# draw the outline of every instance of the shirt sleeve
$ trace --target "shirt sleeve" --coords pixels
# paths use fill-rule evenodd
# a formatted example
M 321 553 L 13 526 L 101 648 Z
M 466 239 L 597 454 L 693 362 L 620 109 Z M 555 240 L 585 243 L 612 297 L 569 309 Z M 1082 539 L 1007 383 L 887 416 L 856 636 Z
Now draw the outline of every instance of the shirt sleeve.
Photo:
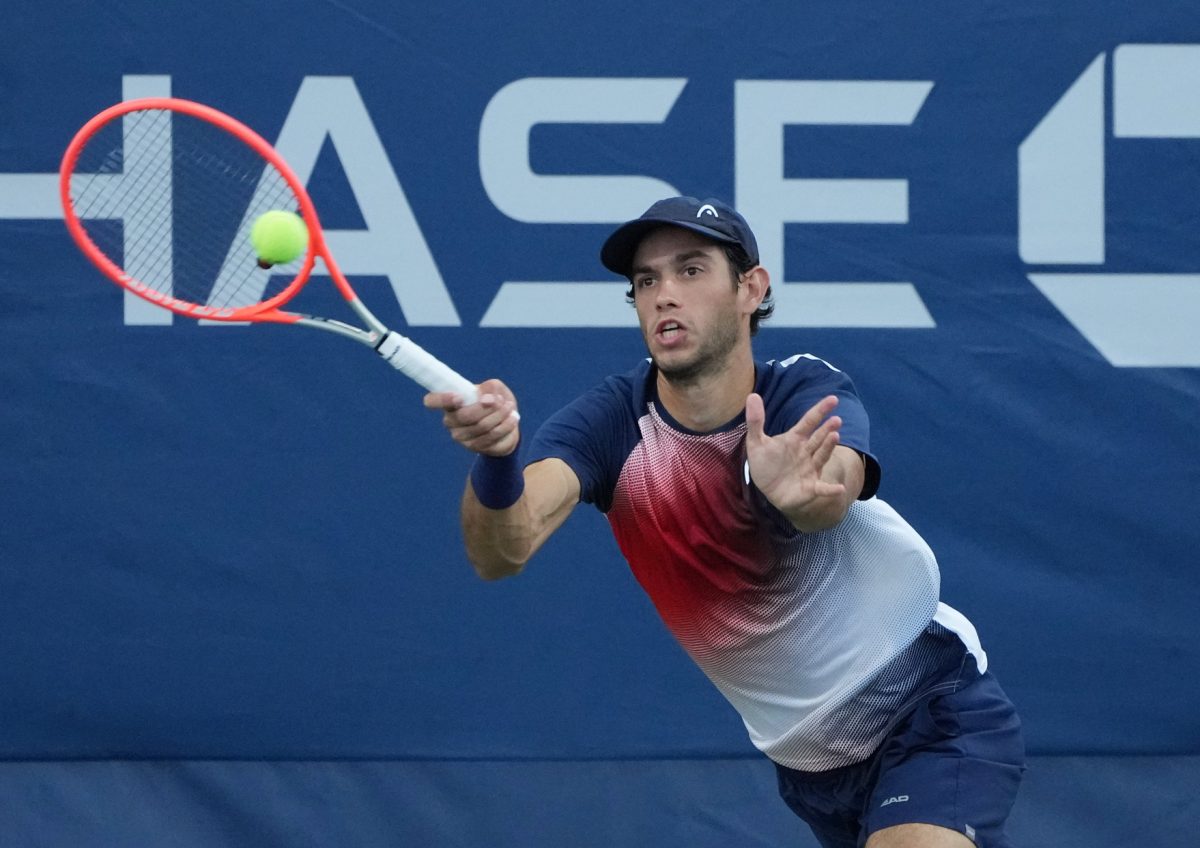
M 627 399 L 610 380 L 576 399 L 546 420 L 535 434 L 524 459 L 526 465 L 548 458 L 557 458 L 565 462 L 577 476 L 581 486 L 580 501 L 596 505 L 604 513 L 610 508 L 614 489 L 622 466 L 637 440 L 637 427 Z

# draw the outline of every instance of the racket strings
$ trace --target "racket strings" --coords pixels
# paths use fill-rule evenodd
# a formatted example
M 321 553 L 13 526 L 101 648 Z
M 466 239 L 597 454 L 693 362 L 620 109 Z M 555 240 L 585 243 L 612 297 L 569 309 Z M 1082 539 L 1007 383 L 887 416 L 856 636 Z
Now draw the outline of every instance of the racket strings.
M 268 270 L 260 268 L 248 234 L 258 215 L 273 209 L 296 210 L 299 204 L 294 192 L 276 168 L 240 139 L 201 119 L 159 108 L 131 112 L 97 130 L 83 147 L 70 184 L 72 206 L 92 243 L 114 264 L 148 290 L 194 305 L 220 310 L 241 309 L 272 298 L 290 284 L 300 269 L 300 260 Z
M 169 124 L 170 112 L 131 112 L 120 121 L 108 124 L 92 137 L 79 158 L 82 164 L 90 148 L 100 145 L 118 145 L 105 154 L 103 172 L 116 171 L 118 175 L 101 180 L 74 177 L 72 181 L 72 204 L 93 241 L 111 261 L 148 288 L 160 293 L 191 301 L 197 300 L 175 281 L 173 271 L 173 216 L 161 209 L 171 196 L 173 168 L 165 168 L 163 164 L 171 161 L 171 134 L 163 132 L 163 123 Z M 92 228 L 89 218 L 117 220 L 123 223 L 122 233 Z M 148 213 L 158 207 L 161 214 L 153 218 Z

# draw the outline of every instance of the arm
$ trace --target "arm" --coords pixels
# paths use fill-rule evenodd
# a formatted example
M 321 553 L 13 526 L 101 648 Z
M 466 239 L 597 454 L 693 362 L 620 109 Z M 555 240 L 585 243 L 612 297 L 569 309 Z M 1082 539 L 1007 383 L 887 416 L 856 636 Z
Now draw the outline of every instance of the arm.
M 498 496 L 493 492 L 477 493 L 475 479 L 469 479 L 461 503 L 461 518 L 468 557 L 482 579 L 495 579 L 520 573 L 525 563 L 568 516 L 580 497 L 580 481 L 565 462 L 555 459 L 543 460 L 522 471 L 515 463 L 515 452 L 521 438 L 514 394 L 499 379 L 482 382 L 478 403 L 465 407 L 454 393 L 430 393 L 424 398 L 425 407 L 443 411 L 443 423 L 455 440 L 493 465 L 491 476 L 509 493 Z
M 461 515 L 467 555 L 482 579 L 496 579 L 520 573 L 524 565 L 569 515 L 578 501 L 580 490 L 579 480 L 567 464 L 560 459 L 550 458 L 533 464 L 524 470 L 524 491 L 516 503 L 506 509 L 490 509 L 481 504 L 469 479 L 462 500 Z
M 865 477 L 864 460 L 856 451 L 838 444 L 838 431 L 842 422 L 837 416 L 829 416 L 838 403 L 836 396 L 828 396 L 809 409 L 791 429 L 774 437 L 766 436 L 763 429 L 765 415 L 762 400 L 756 393 L 747 398 L 746 408 L 748 461 L 753 482 L 768 500 L 787 517 L 798 530 L 809 532 L 828 528 L 840 523 L 862 490 Z

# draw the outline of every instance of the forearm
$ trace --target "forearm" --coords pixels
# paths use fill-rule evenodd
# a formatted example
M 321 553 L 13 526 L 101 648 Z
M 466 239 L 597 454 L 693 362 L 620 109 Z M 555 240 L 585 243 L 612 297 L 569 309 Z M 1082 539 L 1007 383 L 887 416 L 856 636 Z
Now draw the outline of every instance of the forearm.
M 459 510 L 467 555 L 480 577 L 491 580 L 516 574 L 569 514 L 581 496 L 579 480 L 564 461 L 550 457 L 522 467 L 519 456 L 520 430 L 514 395 L 500 380 L 490 379 L 479 384 L 479 402 L 465 407 L 453 392 L 431 392 L 424 397 L 425 407 L 443 411 L 443 423 L 456 442 L 476 454 Z
M 516 489 L 509 488 L 509 497 L 494 498 L 495 487 L 475 473 L 469 479 L 462 499 L 461 516 L 467 555 L 481 578 L 491 580 L 518 574 L 550 535 L 563 523 L 579 499 L 579 482 L 573 473 L 562 460 L 548 459 L 531 465 L 516 474 L 522 474 L 520 496 L 514 501 L 509 500 Z
M 536 535 L 526 499 L 523 495 L 514 505 L 504 509 L 491 509 L 480 503 L 470 480 L 468 480 L 461 504 L 461 520 L 467 556 L 481 578 L 491 580 L 519 574 L 533 552 L 533 543 Z

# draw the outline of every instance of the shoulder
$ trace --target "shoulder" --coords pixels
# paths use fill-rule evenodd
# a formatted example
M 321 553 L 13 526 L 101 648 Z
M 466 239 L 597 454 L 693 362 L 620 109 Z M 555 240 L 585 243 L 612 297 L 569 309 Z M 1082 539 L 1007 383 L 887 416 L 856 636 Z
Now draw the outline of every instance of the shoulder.
M 650 369 L 649 362 L 643 362 L 623 374 L 608 377 L 557 411 L 537 429 L 526 452 L 526 464 L 549 458 L 561 458 L 571 469 L 581 483 L 581 499 L 607 510 L 622 465 L 639 438 L 638 420 L 644 413 Z
M 769 375 L 777 379 L 832 378 L 845 375 L 843 371 L 825 359 L 810 353 L 797 353 L 786 358 L 777 360 L 771 359 L 763 363 Z
M 622 374 L 610 376 L 592 390 L 591 394 L 598 394 L 626 404 L 635 409 L 644 406 L 648 399 L 649 382 L 652 371 L 650 359 L 642 359 L 632 368 Z
M 779 360 L 769 360 L 757 365 L 756 389 L 762 397 L 768 410 L 788 405 L 795 400 L 816 402 L 821 397 L 828 394 L 837 394 L 841 396 L 858 396 L 852 381 L 847 374 L 826 360 L 809 353 L 801 353 Z
M 647 402 L 648 383 L 651 365 L 647 359 L 624 373 L 609 376 L 574 398 L 549 419 L 582 418 L 602 426 L 616 418 L 632 417 L 635 422 L 641 414 Z

